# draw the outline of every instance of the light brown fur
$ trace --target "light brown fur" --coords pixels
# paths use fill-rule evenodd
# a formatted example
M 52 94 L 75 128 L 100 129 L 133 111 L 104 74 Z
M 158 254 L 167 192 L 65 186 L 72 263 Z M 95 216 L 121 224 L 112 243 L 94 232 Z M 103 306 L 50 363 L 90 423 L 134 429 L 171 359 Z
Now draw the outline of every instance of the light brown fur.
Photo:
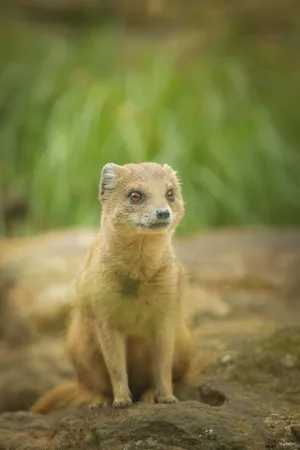
M 100 186 L 100 200 L 102 204 L 101 232 L 87 256 L 77 281 L 78 303 L 75 307 L 68 332 L 67 345 L 72 363 L 77 374 L 77 382 L 57 387 L 47 393 L 32 407 L 31 411 L 44 413 L 70 405 L 95 403 L 101 405 L 112 403 L 114 407 L 126 407 L 136 400 L 147 402 L 172 403 L 177 401 L 173 393 L 173 382 L 182 380 L 189 367 L 192 348 L 190 333 L 185 321 L 182 301 L 185 281 L 184 273 L 177 263 L 171 240 L 173 232 L 184 214 L 184 205 L 178 180 L 175 173 L 169 166 L 151 163 L 120 165 L 108 164 L 103 168 Z M 158 208 L 168 209 L 171 215 L 164 228 L 153 228 L 160 221 L 156 218 Z M 142 201 L 134 205 L 129 195 L 131 191 L 143 193 Z M 166 194 L 172 188 L 176 199 L 171 201 Z

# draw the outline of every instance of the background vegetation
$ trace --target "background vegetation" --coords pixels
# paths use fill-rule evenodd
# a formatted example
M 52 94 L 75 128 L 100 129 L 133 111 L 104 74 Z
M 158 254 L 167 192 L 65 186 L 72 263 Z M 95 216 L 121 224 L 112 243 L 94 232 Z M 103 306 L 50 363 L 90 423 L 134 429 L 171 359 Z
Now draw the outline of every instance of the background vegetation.
M 99 210 L 97 199 L 99 178 L 102 165 L 110 161 L 121 163 L 151 160 L 169 163 L 177 169 L 182 179 L 188 212 L 180 232 L 186 232 L 205 227 L 232 225 L 298 225 L 300 221 L 300 118 L 299 109 L 300 99 L 299 66 L 296 59 L 299 48 L 298 25 L 293 8 L 285 10 L 286 22 L 272 21 L 272 6 L 269 6 L 270 17 L 258 10 L 249 23 L 249 15 L 222 14 L 222 6 L 217 21 L 205 21 L 203 13 L 197 21 L 191 13 L 185 25 L 136 24 L 110 20 L 66 23 L 12 18 L 2 18 L 0 49 L 0 100 L 1 234 L 33 233 L 48 228 L 78 225 L 99 225 Z

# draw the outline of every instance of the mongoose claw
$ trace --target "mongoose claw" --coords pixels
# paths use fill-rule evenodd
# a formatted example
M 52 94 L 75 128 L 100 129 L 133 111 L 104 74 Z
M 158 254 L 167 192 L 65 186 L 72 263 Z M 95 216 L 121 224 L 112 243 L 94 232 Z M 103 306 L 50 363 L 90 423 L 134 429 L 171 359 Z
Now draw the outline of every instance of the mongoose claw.
M 164 404 L 174 404 L 179 402 L 179 401 L 174 395 L 168 396 L 164 396 L 158 395 L 156 401 L 157 399 L 157 403 Z
M 116 397 L 113 402 L 112 406 L 117 409 L 126 408 L 132 405 L 132 401 L 130 397 L 119 397 L 121 398 Z

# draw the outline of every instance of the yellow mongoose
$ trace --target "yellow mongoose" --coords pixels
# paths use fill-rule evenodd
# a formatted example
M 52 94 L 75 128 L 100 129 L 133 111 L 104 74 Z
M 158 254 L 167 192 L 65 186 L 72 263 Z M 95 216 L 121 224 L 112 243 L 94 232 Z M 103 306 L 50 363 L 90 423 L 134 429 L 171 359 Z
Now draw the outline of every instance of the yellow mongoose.
M 153 163 L 127 164 L 123 166 L 110 163 L 103 166 L 100 184 L 99 199 L 102 204 L 101 232 L 87 256 L 77 282 L 78 302 L 74 309 L 67 337 L 67 346 L 77 377 L 77 382 L 66 384 L 52 389 L 39 399 L 30 411 L 44 413 L 70 405 L 89 404 L 105 405 L 110 403 L 117 408 L 127 407 L 134 401 L 165 403 L 178 402 L 173 393 L 173 382 L 181 380 L 189 367 L 192 345 L 189 330 L 185 323 L 182 307 L 182 300 L 184 285 L 184 273 L 177 264 L 171 241 L 173 232 L 184 215 L 184 205 L 179 182 L 171 166 Z

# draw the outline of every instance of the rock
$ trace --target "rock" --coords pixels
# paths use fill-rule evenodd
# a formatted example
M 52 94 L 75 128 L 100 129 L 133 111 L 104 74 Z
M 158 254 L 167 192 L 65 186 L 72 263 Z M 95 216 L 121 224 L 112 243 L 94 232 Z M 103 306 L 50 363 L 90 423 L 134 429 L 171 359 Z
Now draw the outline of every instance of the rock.
M 25 411 L 47 389 L 73 377 L 73 371 L 64 353 L 63 332 L 74 292 L 72 282 L 82 257 L 95 236 L 95 231 L 66 230 L 30 238 L 0 242 L 1 271 L 14 273 L 14 282 L 0 280 L 0 411 L 6 411 L 0 418 L 0 448 L 28 450 L 41 448 L 45 450 L 82 449 L 181 449 L 225 450 L 296 449 L 299 443 L 291 426 L 299 423 L 300 315 L 299 301 L 300 291 L 298 268 L 300 253 L 300 233 L 293 231 L 220 231 L 176 240 L 176 246 L 181 262 L 190 274 L 191 282 L 187 304 L 190 321 L 195 339 L 195 356 L 186 386 L 176 386 L 175 393 L 182 402 L 177 405 L 135 405 L 127 410 L 117 411 L 110 409 L 70 409 L 44 416 L 29 414 Z
M 293 425 L 291 426 L 291 430 L 293 434 L 300 443 L 300 424 L 298 425 Z
M 278 449 L 295 450 L 299 450 L 300 446 L 293 442 L 286 442 L 282 441 L 278 443 L 277 446 Z
M 270 439 L 268 443 L 267 448 L 278 450 L 283 449 L 296 450 L 300 450 L 300 445 L 295 441 L 291 432 L 292 427 L 289 425 L 292 419 L 289 415 L 285 416 L 278 414 L 273 413 L 268 416 L 265 421 L 271 431 L 273 438 Z
M 295 403 L 300 403 L 300 385 L 299 381 L 300 371 L 300 327 L 291 327 L 277 330 L 265 338 L 254 341 L 244 346 L 244 353 L 236 358 L 235 362 L 228 367 L 228 377 L 240 382 L 245 386 L 264 386 L 276 395 L 285 397 Z M 287 363 L 283 365 L 283 360 Z
M 89 229 L 77 229 L 73 230 L 62 230 L 54 232 L 48 232 L 34 237 L 7 239 L 0 242 L 0 271 L 13 273 L 15 281 L 10 293 L 10 302 L 28 322 L 32 326 L 39 332 L 56 332 L 64 329 L 70 307 L 70 303 L 74 297 L 74 290 L 73 281 L 82 259 L 89 248 L 96 235 L 96 231 Z
M 221 363 L 225 365 L 228 365 L 234 361 L 234 359 L 233 355 L 227 354 L 221 358 Z
M 249 449 L 261 450 L 265 448 L 268 437 L 263 425 L 259 420 L 251 418 L 246 420 L 235 405 L 221 409 L 215 408 L 196 402 L 187 401 L 174 405 L 139 405 L 133 406 L 127 410 L 117 411 L 107 408 L 93 412 L 83 408 L 54 413 L 47 416 L 31 415 L 0 415 L 0 447 L 31 450 L 43 448 L 45 450 L 76 449 L 85 450 L 102 449 L 127 450 L 139 449 L 143 450 L 154 449 L 162 450 L 167 449 L 240 450 Z
M 292 368 L 296 367 L 297 363 L 297 359 L 294 355 L 288 354 L 287 354 L 281 359 L 281 363 L 282 363 L 284 367 L 288 368 Z
M 19 345 L 25 345 L 32 341 L 33 335 L 33 331 L 28 322 L 21 312 L 12 301 L 12 292 L 17 282 L 16 275 L 13 271 L 5 270 L 0 268 L 0 340 L 12 346 Z
M 11 348 L 10 346 L 3 344 L 0 345 L 0 413 L 4 411 L 10 411 L 25 410 L 29 409 L 39 396 L 49 389 L 60 383 L 73 377 L 73 371 L 69 362 L 64 353 L 64 346 L 60 339 L 45 339 L 40 342 L 22 347 Z
M 239 229 L 229 230 L 223 229 L 215 230 L 194 236 L 185 237 L 178 240 L 176 245 L 177 253 L 185 265 L 189 268 L 193 281 L 197 281 L 205 287 L 228 286 L 235 284 L 236 289 L 242 286 L 249 288 L 275 288 L 276 290 L 290 286 L 299 286 L 297 267 L 299 263 L 300 251 L 300 237 L 299 230 L 288 229 L 276 230 L 259 228 L 255 230 Z
M 226 318 L 230 313 L 230 308 L 228 304 L 223 300 L 220 294 L 216 291 L 207 289 L 203 289 L 196 285 L 189 285 L 186 295 L 187 301 L 187 309 L 193 312 L 193 321 L 194 325 L 200 323 L 203 317 L 211 317 L 215 318 L 220 319 Z
M 274 317 L 282 324 L 284 320 L 297 322 L 296 310 L 300 313 L 299 303 L 295 300 L 300 299 L 300 286 L 298 272 L 300 257 L 300 233 L 296 230 L 279 230 L 261 229 L 257 230 L 220 230 L 189 237 L 177 238 L 175 242 L 176 251 L 182 264 L 190 275 L 191 285 L 187 296 L 191 315 L 195 317 L 195 324 L 210 319 L 222 320 L 237 312 L 248 314 L 250 309 L 261 317 Z M 72 282 L 82 259 L 96 235 L 96 229 L 70 229 L 44 233 L 34 237 L 7 239 L 0 241 L 0 256 L 1 268 L 14 271 L 17 282 L 11 293 L 12 302 L 16 305 L 20 313 L 40 332 L 55 332 L 64 329 L 68 315 L 70 301 L 72 301 L 74 293 Z M 284 295 L 291 303 L 287 309 L 282 301 Z

